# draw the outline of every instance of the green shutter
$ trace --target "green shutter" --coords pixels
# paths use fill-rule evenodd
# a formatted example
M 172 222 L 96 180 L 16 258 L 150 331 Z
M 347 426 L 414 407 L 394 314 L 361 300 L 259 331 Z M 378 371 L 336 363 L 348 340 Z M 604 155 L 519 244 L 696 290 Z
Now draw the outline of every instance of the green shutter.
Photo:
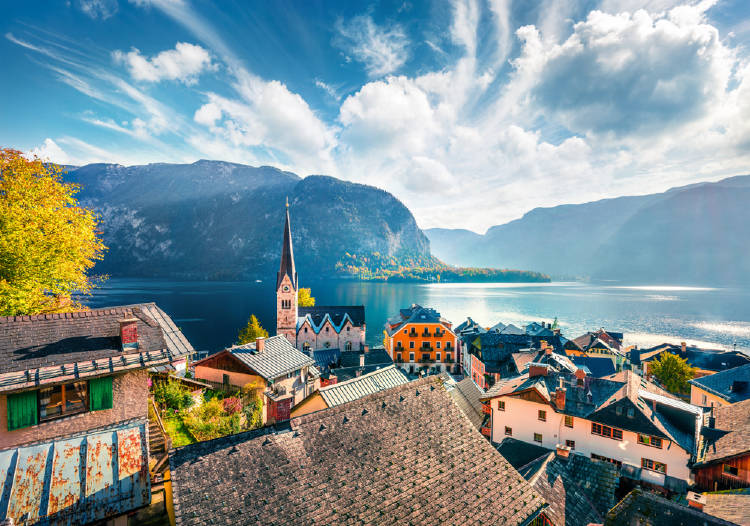
M 20 393 L 7 395 L 7 416 L 8 430 L 10 431 L 38 424 L 37 415 L 38 417 L 37 398 L 37 391 L 28 391 Z
M 89 381 L 89 410 L 92 411 L 110 409 L 113 407 L 113 397 L 112 376 L 108 377 L 105 377 L 93 379 Z

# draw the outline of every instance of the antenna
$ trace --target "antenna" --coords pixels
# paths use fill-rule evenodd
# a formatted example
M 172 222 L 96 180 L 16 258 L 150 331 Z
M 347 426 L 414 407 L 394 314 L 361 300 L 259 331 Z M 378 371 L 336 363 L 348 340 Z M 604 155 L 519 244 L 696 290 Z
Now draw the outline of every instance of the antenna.
M 289 204 L 288 195 L 286 198 L 286 207 L 287 209 L 289 208 Z

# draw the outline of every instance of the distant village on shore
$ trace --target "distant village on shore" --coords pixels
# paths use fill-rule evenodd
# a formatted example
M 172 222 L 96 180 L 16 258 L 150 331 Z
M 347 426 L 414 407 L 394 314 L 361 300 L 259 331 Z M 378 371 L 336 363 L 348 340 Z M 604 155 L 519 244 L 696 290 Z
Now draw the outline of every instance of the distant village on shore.
M 563 335 L 556 320 L 482 326 L 467 311 L 465 320 L 447 320 L 431 305 L 405 304 L 380 327 L 383 345 L 367 346 L 364 305 L 300 305 L 300 278 L 295 267 L 290 211 L 287 205 L 276 290 L 276 328 L 271 337 L 258 326 L 244 341 L 209 356 L 199 356 L 166 311 L 153 303 L 0 318 L 0 525 L 109 524 L 113 525 L 294 524 L 498 524 L 542 526 L 631 525 L 750 525 L 750 357 L 737 350 L 703 349 L 684 342 L 644 348 L 624 345 L 625 335 L 614 327 L 593 327 L 582 335 Z

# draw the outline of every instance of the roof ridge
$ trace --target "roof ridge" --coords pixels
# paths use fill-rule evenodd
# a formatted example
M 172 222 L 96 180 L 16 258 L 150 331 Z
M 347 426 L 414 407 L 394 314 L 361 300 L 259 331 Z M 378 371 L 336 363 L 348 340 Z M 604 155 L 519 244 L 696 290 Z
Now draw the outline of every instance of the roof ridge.
M 20 315 L 0 316 L 0 322 L 40 321 L 58 319 L 86 318 L 104 315 L 127 314 L 132 314 L 133 308 L 139 305 L 129 306 L 102 307 L 94 309 L 84 309 L 51 313 L 44 313 L 29 315 Z
M 335 389 L 337 387 L 346 385 L 351 383 L 355 383 L 366 378 L 377 374 L 381 374 L 386 371 L 397 368 L 395 364 L 391 364 L 365 374 L 358 377 L 355 377 L 345 381 L 319 388 L 319 391 L 326 391 Z

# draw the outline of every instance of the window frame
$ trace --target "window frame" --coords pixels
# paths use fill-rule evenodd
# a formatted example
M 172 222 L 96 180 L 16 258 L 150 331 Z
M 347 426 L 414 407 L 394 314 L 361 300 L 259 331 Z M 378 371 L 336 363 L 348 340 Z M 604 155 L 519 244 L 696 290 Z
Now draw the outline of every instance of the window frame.
M 574 417 L 571 415 L 564 415 L 564 423 L 565 427 L 572 428 L 574 427 Z
M 727 463 L 723 463 L 722 466 L 722 475 L 724 475 L 734 477 L 739 477 L 739 467 L 737 466 L 732 466 L 731 464 Z
M 504 432 L 505 436 L 512 436 L 512 428 L 508 426 L 505 426 L 505 428 Z
M 544 422 L 546 422 L 546 410 L 538 410 L 538 420 Z
M 498 405 L 497 409 L 500 411 L 505 411 L 505 401 L 503 400 L 498 400 Z
M 565 444 L 568 448 L 569 446 L 571 450 L 575 450 L 575 440 L 566 439 L 566 444 Z
M 534 433 L 533 436 L 533 441 L 540 444 L 543 444 L 543 434 L 541 433 Z M 538 436 L 538 441 L 537 439 Z
M 642 469 L 666 475 L 667 473 L 667 466 L 665 463 L 657 461 L 643 457 L 641 465 Z M 663 470 L 658 468 L 663 468 Z
M 661 438 L 648 435 L 644 435 L 639 433 L 638 436 L 638 443 L 647 446 L 652 447 L 658 449 L 662 449 L 663 445 L 663 441 Z

